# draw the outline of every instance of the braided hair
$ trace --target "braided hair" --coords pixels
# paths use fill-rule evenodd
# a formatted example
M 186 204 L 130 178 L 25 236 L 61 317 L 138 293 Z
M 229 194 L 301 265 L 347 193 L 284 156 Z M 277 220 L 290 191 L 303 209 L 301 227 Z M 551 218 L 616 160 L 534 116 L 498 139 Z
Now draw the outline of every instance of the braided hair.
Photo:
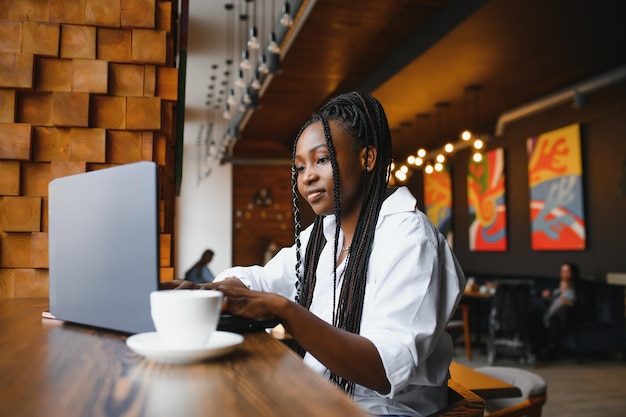
M 362 193 L 363 199 L 352 243 L 349 250 L 345 272 L 338 301 L 334 292 L 333 306 L 337 306 L 333 314 L 333 326 L 358 334 L 360 330 L 369 259 L 376 225 L 380 209 L 386 195 L 391 166 L 391 137 L 385 113 L 379 101 L 367 93 L 351 92 L 331 99 L 321 107 L 320 111 L 301 128 L 294 143 L 292 160 L 295 160 L 295 151 L 298 140 L 305 129 L 313 123 L 322 124 L 333 172 L 334 206 L 336 223 L 334 249 L 334 288 L 337 288 L 337 255 L 341 216 L 339 177 L 335 152 L 329 126 L 329 121 L 335 121 L 352 136 L 355 153 L 372 145 L 377 151 L 373 171 L 364 171 L 364 177 Z M 297 172 L 293 164 L 292 169 L 292 194 L 295 225 L 297 292 L 296 301 L 308 309 L 311 304 L 316 281 L 316 272 L 321 252 L 326 242 L 323 232 L 323 216 L 317 215 L 314 221 L 302 268 L 300 232 L 301 228 L 297 189 Z M 330 379 L 351 395 L 354 391 L 354 383 L 331 372 Z M 304 355 L 304 350 L 299 348 L 300 353 Z

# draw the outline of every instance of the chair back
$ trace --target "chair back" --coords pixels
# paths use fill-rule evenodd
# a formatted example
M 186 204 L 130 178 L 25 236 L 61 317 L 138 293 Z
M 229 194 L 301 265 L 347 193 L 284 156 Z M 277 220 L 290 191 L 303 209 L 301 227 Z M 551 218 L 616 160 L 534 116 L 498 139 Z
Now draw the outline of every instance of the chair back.
M 448 380 L 448 403 L 447 407 L 432 414 L 428 417 L 483 417 L 484 415 L 485 404 L 483 399 L 468 389 L 462 386 L 453 380 Z

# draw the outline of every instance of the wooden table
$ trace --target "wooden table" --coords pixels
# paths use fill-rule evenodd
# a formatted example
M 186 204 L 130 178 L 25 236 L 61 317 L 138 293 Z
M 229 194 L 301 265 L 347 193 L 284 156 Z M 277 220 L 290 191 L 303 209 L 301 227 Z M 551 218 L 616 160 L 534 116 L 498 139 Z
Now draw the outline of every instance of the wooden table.
M 450 366 L 451 379 L 470 390 L 484 399 L 504 398 L 513 397 L 520 397 L 522 394 L 520 389 L 515 386 L 487 375 L 457 362 L 453 361 Z
M 48 309 L 48 299 L 0 299 L 0 416 L 23 417 L 52 416 L 128 417 L 241 416 L 367 416 L 344 393 L 308 368 L 293 351 L 264 332 L 246 334 L 244 343 L 228 356 L 211 361 L 187 365 L 160 364 L 149 361 L 134 353 L 125 344 L 126 335 L 41 318 L 41 313 Z

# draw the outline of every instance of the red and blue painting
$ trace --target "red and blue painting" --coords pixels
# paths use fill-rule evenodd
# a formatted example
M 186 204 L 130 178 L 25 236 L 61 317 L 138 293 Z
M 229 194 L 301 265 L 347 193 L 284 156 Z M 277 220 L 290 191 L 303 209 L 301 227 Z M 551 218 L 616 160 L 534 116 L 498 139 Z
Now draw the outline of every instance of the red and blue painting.
M 585 219 L 584 214 L 580 133 L 580 127 L 577 123 L 541 134 L 527 140 L 529 185 L 530 191 L 531 248 L 538 251 L 549 250 L 584 250 L 586 245 Z

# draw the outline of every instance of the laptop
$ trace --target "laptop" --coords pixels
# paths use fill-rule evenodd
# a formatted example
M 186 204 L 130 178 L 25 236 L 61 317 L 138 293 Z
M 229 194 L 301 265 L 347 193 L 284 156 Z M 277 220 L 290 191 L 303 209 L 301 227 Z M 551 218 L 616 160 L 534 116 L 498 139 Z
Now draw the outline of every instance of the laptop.
M 50 315 L 54 318 L 74 323 L 129 333 L 155 331 L 150 314 L 149 292 L 159 289 L 158 213 L 157 204 L 157 166 L 152 162 L 139 162 L 55 179 L 49 183 L 49 293 Z M 218 330 L 242 333 L 262 330 L 279 324 L 277 319 L 249 319 L 224 313 L 219 320 Z
M 155 331 L 150 314 L 149 293 L 159 288 L 159 277 L 157 191 L 157 165 L 152 162 L 139 162 L 55 179 L 49 183 L 49 292 L 50 312 L 55 318 L 70 322 L 131 333 Z

